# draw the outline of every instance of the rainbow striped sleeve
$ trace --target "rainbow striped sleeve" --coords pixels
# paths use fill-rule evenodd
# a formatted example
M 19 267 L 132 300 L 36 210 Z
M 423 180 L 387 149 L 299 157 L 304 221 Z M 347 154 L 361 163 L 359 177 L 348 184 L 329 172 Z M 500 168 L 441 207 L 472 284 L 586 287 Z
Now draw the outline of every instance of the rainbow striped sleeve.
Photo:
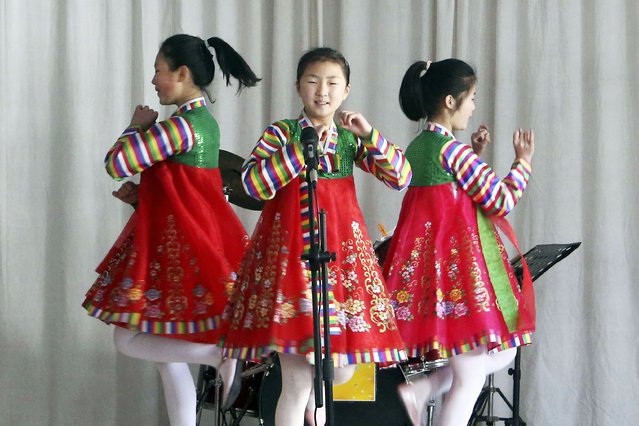
M 403 152 L 399 147 L 389 142 L 381 135 L 377 129 L 373 129 L 371 136 L 369 140 L 361 140 L 356 157 L 356 164 L 363 170 L 372 174 L 392 189 L 402 190 L 409 185 L 412 177 L 412 169 Z
M 492 169 L 475 154 L 470 146 L 455 140 L 451 140 L 443 146 L 440 156 L 443 167 L 454 175 L 465 192 L 489 215 L 504 216 L 509 213 L 521 197 L 527 185 L 531 172 L 531 165 L 524 160 L 519 159 L 514 162 L 508 174 L 501 182 Z
M 304 166 L 304 159 L 301 145 L 296 143 L 287 144 L 290 132 L 287 122 L 279 121 L 269 126 L 265 131 L 242 168 L 242 177 L 243 185 L 248 194 L 254 198 L 266 200 L 271 199 L 275 196 L 276 191 L 286 185 L 300 173 Z
M 106 155 L 104 162 L 108 174 L 117 180 L 132 176 L 143 171 L 158 162 L 165 160 L 175 154 L 189 151 L 194 146 L 195 140 L 193 130 L 189 122 L 181 116 L 174 116 L 166 120 L 152 125 L 147 131 L 143 131 L 139 126 L 132 126 L 126 129 Z

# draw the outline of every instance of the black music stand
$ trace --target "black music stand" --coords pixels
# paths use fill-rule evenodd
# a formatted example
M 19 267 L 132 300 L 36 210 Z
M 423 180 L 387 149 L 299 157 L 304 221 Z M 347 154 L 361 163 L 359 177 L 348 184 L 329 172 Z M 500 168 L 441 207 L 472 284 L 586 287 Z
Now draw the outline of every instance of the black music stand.
M 512 426 L 525 426 L 526 424 L 521 418 L 519 412 L 521 370 L 520 366 L 521 356 L 521 347 L 518 347 L 514 362 L 514 366 L 508 370 L 508 374 L 513 376 L 513 400 L 511 404 L 501 390 L 494 386 L 494 374 L 489 374 L 488 383 L 482 390 L 473 409 L 472 413 L 467 426 L 477 425 L 483 422 L 487 426 L 493 426 L 498 421 L 504 421 L 505 425 Z M 523 255 L 533 282 L 554 265 L 565 258 L 580 246 L 581 242 L 565 244 L 549 244 L 537 245 Z M 512 412 L 512 417 L 499 417 L 493 415 L 493 401 L 494 393 L 498 393 L 504 402 Z M 523 271 L 521 256 L 510 260 L 519 281 L 521 285 Z

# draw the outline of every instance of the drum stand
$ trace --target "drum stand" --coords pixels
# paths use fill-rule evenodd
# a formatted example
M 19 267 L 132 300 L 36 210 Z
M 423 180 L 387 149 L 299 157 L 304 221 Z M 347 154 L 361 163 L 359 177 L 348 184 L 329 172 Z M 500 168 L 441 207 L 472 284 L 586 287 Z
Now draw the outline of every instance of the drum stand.
M 432 426 L 434 425 L 433 420 L 435 404 L 436 404 L 435 400 L 431 398 L 427 404 L 426 413 L 426 422 L 425 426 Z
M 425 359 L 421 359 L 417 362 L 410 362 L 398 365 L 404 376 L 406 383 L 411 383 L 414 377 L 427 374 L 447 365 L 449 362 L 445 359 L 440 359 L 432 361 L 426 361 Z M 426 421 L 425 426 L 433 426 L 434 409 L 436 402 L 434 398 L 432 398 L 427 402 L 426 413 Z
M 526 424 L 519 415 L 519 399 L 521 372 L 520 365 L 520 354 L 521 348 L 518 347 L 513 368 L 508 368 L 508 374 L 513 376 L 513 403 L 511 404 L 502 391 L 494 385 L 494 374 L 488 375 L 488 383 L 482 390 L 473 409 L 473 412 L 467 426 L 474 426 L 483 423 L 487 426 L 493 426 L 499 421 L 503 421 L 505 425 L 512 426 L 525 426 Z M 512 412 L 512 417 L 500 417 L 494 415 L 494 394 L 497 393 Z
M 196 391 L 197 397 L 197 408 L 196 426 L 200 426 L 202 410 L 209 407 L 215 411 L 213 426 L 219 426 L 223 425 L 238 426 L 245 415 L 259 417 L 261 425 L 265 424 L 262 418 L 263 415 L 272 416 L 272 420 L 269 416 L 267 421 L 274 422 L 274 412 L 270 413 L 266 408 L 262 411 L 262 392 L 263 381 L 256 386 L 251 382 L 251 378 L 258 376 L 262 373 L 267 376 L 270 372 L 279 373 L 279 363 L 271 356 L 262 363 L 249 367 L 245 364 L 238 379 L 243 381 L 242 390 L 247 393 L 240 393 L 236 402 L 226 409 L 221 408 L 222 381 L 216 369 L 210 366 L 200 365 Z M 207 402 L 209 394 L 213 391 L 214 399 L 212 403 Z M 253 402 L 259 407 L 255 410 L 249 405 Z M 264 403 L 273 403 L 265 398 Z M 248 384 L 243 382 L 248 379 Z M 273 372 L 273 366 L 277 367 Z
M 202 410 L 207 399 L 212 390 L 214 393 L 214 400 L 215 414 L 213 426 L 217 426 L 222 424 L 223 411 L 221 409 L 221 400 L 222 380 L 217 370 L 212 367 L 204 365 L 200 365 L 196 390 L 197 399 L 196 410 L 196 426 L 200 425 Z

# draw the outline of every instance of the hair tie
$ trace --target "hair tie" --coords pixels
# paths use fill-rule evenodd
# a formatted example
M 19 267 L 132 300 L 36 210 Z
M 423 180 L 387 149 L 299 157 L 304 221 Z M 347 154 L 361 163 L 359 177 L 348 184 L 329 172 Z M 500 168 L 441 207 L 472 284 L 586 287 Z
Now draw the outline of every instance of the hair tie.
M 432 63 L 432 61 L 428 60 L 424 62 L 426 63 L 426 65 L 424 69 L 421 69 L 419 73 L 419 78 L 421 79 L 422 77 L 423 79 L 426 74 Z
M 205 56 L 204 57 L 205 59 L 209 59 L 214 60 L 215 55 L 214 54 L 214 49 L 209 43 L 207 39 L 203 39 Z

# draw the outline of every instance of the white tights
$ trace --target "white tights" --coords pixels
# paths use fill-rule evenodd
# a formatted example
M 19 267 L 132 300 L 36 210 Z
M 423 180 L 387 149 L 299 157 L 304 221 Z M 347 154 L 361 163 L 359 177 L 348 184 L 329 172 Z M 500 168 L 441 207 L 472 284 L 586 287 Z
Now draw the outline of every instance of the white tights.
M 162 380 L 169 418 L 172 426 L 194 426 L 196 422 L 196 393 L 194 381 L 187 363 L 210 365 L 218 369 L 225 385 L 230 384 L 230 379 L 235 369 L 236 360 L 230 359 L 223 361 L 222 350 L 218 347 L 212 344 L 197 343 L 144 333 L 136 332 L 120 327 L 115 327 L 114 336 L 115 347 L 121 353 L 130 357 L 151 361 L 155 362 Z
M 439 418 L 441 426 L 462 426 L 466 425 L 471 415 L 473 407 L 485 381 L 486 376 L 502 369 L 511 363 L 517 353 L 515 348 L 488 355 L 485 344 L 472 351 L 449 358 L 449 364 L 435 371 L 416 380 L 411 385 L 401 384 L 399 390 L 413 423 L 418 426 L 420 421 L 419 414 L 426 403 L 431 399 L 448 392 L 443 403 Z M 411 403 L 408 398 L 407 393 L 413 398 Z
M 171 426 L 191 426 L 196 424 L 196 392 L 192 376 L 189 367 L 187 363 L 170 362 L 170 363 L 155 363 L 162 380 L 166 404 Z
M 304 424 L 304 418 L 311 425 L 315 424 L 314 418 L 317 417 L 317 426 L 323 426 L 325 422 L 325 407 L 319 408 L 315 414 L 315 399 L 313 381 L 313 371 L 314 367 L 309 364 L 305 356 L 292 354 L 278 353 L 281 367 L 282 389 L 277 405 L 275 415 L 275 426 L 299 426 Z M 334 384 L 340 384 L 350 380 L 355 370 L 355 364 L 334 369 Z

